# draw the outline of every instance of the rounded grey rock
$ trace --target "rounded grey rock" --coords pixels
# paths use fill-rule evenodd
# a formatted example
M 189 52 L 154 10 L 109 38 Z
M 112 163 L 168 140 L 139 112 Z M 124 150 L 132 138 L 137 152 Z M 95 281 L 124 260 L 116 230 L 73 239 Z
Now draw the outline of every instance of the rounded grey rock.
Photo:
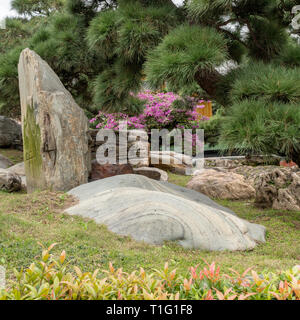
M 265 241 L 265 227 L 253 224 L 237 217 L 232 211 L 221 206 L 202 194 L 164 182 L 156 181 L 140 175 L 122 175 L 108 178 L 80 186 L 68 192 L 79 199 L 79 204 L 66 210 L 67 213 L 93 219 L 98 223 L 106 225 L 108 229 L 120 235 L 132 236 L 135 240 L 153 244 L 161 244 L 165 241 L 175 241 L 186 248 L 194 248 L 206 250 L 246 250 L 253 249 L 257 243 Z

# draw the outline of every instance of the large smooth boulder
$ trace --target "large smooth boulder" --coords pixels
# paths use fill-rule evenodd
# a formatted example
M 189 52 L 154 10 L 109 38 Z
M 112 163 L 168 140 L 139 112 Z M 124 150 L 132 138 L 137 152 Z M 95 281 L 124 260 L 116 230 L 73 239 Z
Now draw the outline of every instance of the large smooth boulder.
M 21 125 L 14 120 L 6 117 L 4 116 L 0 116 L 0 147 L 12 147 L 20 149 L 22 146 L 22 132 Z
M 211 169 L 208 169 L 197 172 L 199 173 L 193 177 L 187 185 L 187 188 L 200 192 L 210 197 L 217 199 L 238 200 L 242 200 L 251 199 L 255 197 L 255 189 L 251 184 L 247 182 L 243 176 L 235 173 L 229 172 L 223 172 Z
M 71 95 L 65 88 L 58 77 L 48 64 L 44 61 L 33 51 L 26 49 L 21 53 L 18 67 L 22 117 L 22 122 L 25 162 L 25 169 L 27 180 L 27 191 L 42 190 L 48 189 L 56 191 L 62 191 L 69 190 L 77 186 L 88 182 L 88 177 L 90 169 L 90 154 L 88 146 L 89 141 L 88 122 L 83 110 L 78 106 Z
M 7 158 L 0 154 L 0 169 L 5 169 L 13 165 L 13 163 Z
M 167 183 L 156 181 L 140 175 L 122 175 L 96 181 L 73 189 L 68 193 L 79 199 L 79 204 L 66 210 L 67 213 L 93 219 L 98 223 L 106 225 L 111 231 L 121 235 L 130 235 L 136 240 L 154 244 L 161 244 L 165 241 L 176 241 L 181 245 L 187 248 L 194 248 L 206 250 L 244 250 L 253 249 L 257 243 L 265 241 L 265 227 L 253 224 L 239 218 L 230 210 L 219 205 L 200 193 Z
M 20 191 L 22 187 L 22 181 L 20 177 L 12 172 L 6 169 L 0 169 L 0 190 L 2 191 L 11 192 Z

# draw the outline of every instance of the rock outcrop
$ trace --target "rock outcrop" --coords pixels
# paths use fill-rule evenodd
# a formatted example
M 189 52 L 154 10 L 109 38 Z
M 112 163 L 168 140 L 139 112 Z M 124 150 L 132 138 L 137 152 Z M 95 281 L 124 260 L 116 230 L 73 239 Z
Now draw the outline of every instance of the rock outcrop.
M 218 199 L 237 200 L 243 200 L 250 199 L 255 197 L 255 189 L 247 182 L 243 176 L 235 173 L 229 172 L 222 172 L 215 170 L 211 169 L 208 169 L 197 172 L 199 173 L 193 177 L 187 185 L 187 188 L 200 192 L 212 198 Z
M 281 158 L 277 156 L 256 156 L 244 157 L 241 156 L 237 157 L 229 157 L 205 158 L 204 167 L 208 169 L 211 168 L 222 168 L 233 169 L 238 167 L 247 166 L 259 166 L 274 165 L 278 166 L 280 162 Z
M 254 180 L 254 184 L 256 189 L 256 197 L 255 201 L 258 206 L 265 208 L 271 208 L 279 210 L 283 210 L 300 211 L 300 171 L 294 173 L 293 170 L 286 168 L 275 168 L 271 170 L 260 173 Z
M 116 140 L 112 143 L 115 143 L 116 153 L 116 164 L 123 164 L 127 163 L 136 168 L 149 166 L 150 150 L 150 145 L 148 140 L 148 136 L 146 132 L 141 130 L 122 130 L 115 132 Z M 97 135 L 100 130 L 90 130 L 91 140 L 90 148 L 91 147 L 92 160 L 97 159 L 97 152 L 105 143 L 107 147 L 114 147 L 113 145 L 109 145 L 108 141 L 102 141 L 102 139 L 97 140 Z M 120 135 L 127 136 L 127 139 L 120 139 Z
M 297 167 L 263 166 L 240 166 L 236 168 L 222 168 L 206 169 L 195 171 L 193 179 L 188 183 L 188 188 L 201 192 L 211 197 L 215 198 L 237 200 L 242 200 L 250 198 L 254 198 L 257 205 L 264 208 L 271 208 L 281 210 L 291 210 L 300 211 L 300 171 Z
M 71 95 L 65 88 L 58 77 L 48 64 L 44 61 L 33 51 L 26 49 L 21 52 L 18 69 L 21 103 L 25 169 L 27 181 L 27 191 L 32 192 L 37 189 L 42 190 L 48 189 L 56 191 L 65 191 L 87 182 L 91 163 L 88 145 L 89 141 L 88 122 L 83 110 L 78 106 Z
M 79 204 L 66 210 L 67 213 L 93 219 L 98 223 L 106 225 L 111 231 L 121 235 L 130 235 L 136 240 L 154 244 L 161 244 L 165 241 L 175 241 L 187 248 L 194 248 L 206 250 L 246 250 L 253 249 L 257 242 L 265 242 L 265 227 L 253 224 L 239 218 L 231 211 L 217 204 L 202 194 L 164 182 L 159 182 L 140 175 L 121 175 L 89 183 L 73 189 L 68 193 L 79 199 Z

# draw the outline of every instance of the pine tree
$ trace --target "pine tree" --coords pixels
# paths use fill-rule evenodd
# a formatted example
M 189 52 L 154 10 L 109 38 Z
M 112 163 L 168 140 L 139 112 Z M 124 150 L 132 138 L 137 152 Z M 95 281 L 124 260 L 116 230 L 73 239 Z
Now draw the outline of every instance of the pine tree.
M 24 1 L 14 0 L 11 5 L 24 18 L 13 18 L 7 19 L 7 29 L 0 32 L 1 43 L 0 48 L 0 113 L 15 117 L 20 116 L 20 107 L 18 89 L 18 81 L 17 66 L 20 53 L 24 48 L 28 47 L 34 50 L 45 59 L 59 76 L 67 88 L 74 96 L 77 101 L 83 108 L 88 109 L 92 104 L 91 80 L 100 72 L 102 63 L 94 52 L 90 51 L 87 46 L 86 33 L 89 23 L 96 15 L 99 10 L 112 7 L 115 3 L 114 1 L 95 0 L 91 1 L 71 0 L 36 0 Z
M 13 0 L 11 5 L 12 9 L 16 10 L 20 15 L 28 16 L 33 17 L 31 16 L 41 15 L 48 16 L 52 13 L 51 12 L 59 10 L 63 7 L 65 0 Z
M 13 5 L 29 24 L 38 18 L 43 20 L 31 34 L 26 34 L 22 41 L 16 40 L 16 44 L 1 50 L 0 65 L 0 105 L 4 105 L 6 110 L 19 108 L 15 101 L 8 102 L 12 95 L 17 98 L 17 77 L 16 70 L 17 58 L 21 48 L 28 46 L 38 52 L 54 69 L 82 107 L 93 112 L 99 109 L 109 111 L 121 111 L 129 114 L 138 113 L 142 106 L 142 102 L 135 99 L 133 94 L 141 89 L 144 80 L 155 89 L 166 84 L 168 89 L 187 94 L 197 91 L 203 97 L 213 99 L 225 107 L 227 115 L 224 119 L 224 128 L 221 140 L 231 148 L 238 148 L 245 143 L 238 129 L 230 132 L 229 128 L 238 127 L 237 119 L 244 119 L 240 112 L 250 108 L 251 104 L 277 110 L 279 115 L 285 105 L 291 114 L 299 108 L 299 98 L 300 94 L 299 81 L 300 49 L 298 44 L 291 36 L 292 9 L 299 0 L 193 0 L 185 1 L 185 6 L 177 8 L 171 0 L 36 0 L 24 1 L 14 0 Z M 279 137 L 280 145 L 288 145 L 288 148 L 278 146 L 272 151 L 281 152 L 298 161 L 300 152 L 298 130 L 290 130 L 288 135 Z M 271 123 L 274 119 L 275 111 L 258 113 Z M 224 73 L 224 67 L 229 61 L 234 67 Z M 241 114 L 236 117 L 231 113 Z M 270 131 L 276 127 L 269 126 Z M 257 147 L 256 151 L 264 151 Z M 252 146 L 256 143 L 254 138 Z
M 120 1 L 117 10 L 104 11 L 98 15 L 91 23 L 87 36 L 89 48 L 97 53 L 102 59 L 104 63 L 102 72 L 97 77 L 94 82 L 94 101 L 95 105 L 101 106 L 102 110 L 111 111 L 122 111 L 130 114 L 139 112 L 142 105 L 140 101 L 134 98 L 132 94 L 137 92 L 140 89 L 143 77 L 143 68 L 148 52 L 155 48 L 172 27 L 178 23 L 178 18 L 176 14 L 176 8 L 171 1 L 152 1 L 148 0 L 138 1 L 130 1 Z

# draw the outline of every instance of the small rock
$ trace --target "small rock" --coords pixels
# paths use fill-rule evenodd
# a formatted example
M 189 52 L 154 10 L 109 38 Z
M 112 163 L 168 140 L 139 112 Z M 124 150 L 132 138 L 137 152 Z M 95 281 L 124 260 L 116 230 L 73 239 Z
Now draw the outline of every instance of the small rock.
M 20 162 L 22 163 L 19 163 L 10 167 L 9 168 L 8 170 L 20 176 L 24 176 L 26 175 L 25 172 L 25 167 L 24 162 Z
M 90 174 L 90 181 L 94 181 L 114 176 L 118 175 L 129 174 L 133 174 L 133 168 L 129 164 L 125 164 L 121 165 L 117 164 L 114 165 L 110 164 L 102 165 L 97 162 L 97 160 L 93 160 L 95 161 L 92 161 L 92 170 Z
M 160 169 L 156 168 L 144 167 L 140 167 L 142 168 L 134 168 L 133 170 L 135 174 L 139 174 L 158 181 L 168 181 L 168 173 Z
M 17 175 L 13 173 L 8 170 L 4 169 L 0 169 L 0 190 L 2 191 L 11 192 L 20 191 L 22 187 L 22 183 L 21 178 Z
M 9 171 L 19 176 L 21 176 L 20 177 L 22 181 L 22 189 L 26 190 L 27 188 L 26 176 L 25 171 L 25 167 L 24 162 L 20 163 L 19 163 L 13 166 L 8 168 L 8 172 Z

